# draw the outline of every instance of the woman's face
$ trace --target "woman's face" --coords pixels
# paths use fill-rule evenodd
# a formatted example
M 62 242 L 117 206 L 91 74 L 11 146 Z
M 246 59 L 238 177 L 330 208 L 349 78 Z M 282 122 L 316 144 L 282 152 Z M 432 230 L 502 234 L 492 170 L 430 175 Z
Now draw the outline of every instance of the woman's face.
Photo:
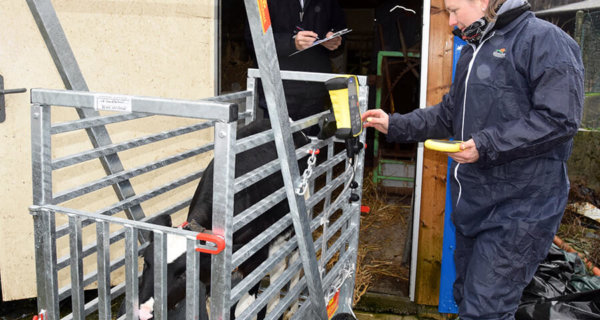
M 446 9 L 449 14 L 449 24 L 452 28 L 455 26 L 462 30 L 484 16 L 489 0 L 445 0 L 445 5 Z

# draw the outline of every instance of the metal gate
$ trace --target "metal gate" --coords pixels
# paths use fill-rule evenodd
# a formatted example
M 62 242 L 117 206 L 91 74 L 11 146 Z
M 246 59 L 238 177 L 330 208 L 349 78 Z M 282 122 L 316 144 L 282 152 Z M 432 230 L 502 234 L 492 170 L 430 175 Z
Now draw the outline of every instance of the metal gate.
M 327 302 L 339 300 L 338 312 L 351 312 L 360 215 L 360 202 L 349 202 L 350 193 L 361 194 L 364 150 L 349 164 L 345 150 L 333 146 L 342 141 L 312 139 L 311 143 L 294 151 L 291 158 L 281 158 L 240 177 L 234 178 L 235 155 L 275 139 L 278 134 L 291 137 L 291 133 L 314 125 L 325 112 L 290 124 L 277 134 L 273 129 L 236 141 L 237 127 L 253 118 L 256 98 L 254 85 L 259 70 L 249 70 L 248 90 L 241 92 L 199 101 L 191 101 L 70 91 L 38 89 L 31 90 L 32 153 L 34 204 L 30 209 L 34 222 L 39 307 L 46 319 L 80 319 L 97 312 L 100 319 L 111 319 L 111 304 L 125 292 L 126 319 L 136 318 L 140 301 L 138 301 L 139 254 L 148 244 L 147 239 L 152 234 L 155 244 L 154 319 L 166 319 L 167 261 L 167 235 L 184 236 L 187 242 L 186 261 L 186 319 L 198 319 L 200 249 L 213 252 L 210 307 L 211 319 L 229 319 L 230 307 L 258 282 L 264 283 L 257 300 L 242 312 L 237 319 L 250 319 L 271 301 L 280 300 L 266 317 L 274 320 L 291 307 L 299 307 L 292 319 L 323 318 Z M 327 160 L 313 168 L 309 182 L 310 196 L 306 201 L 306 211 L 295 217 L 292 212 L 234 254 L 231 247 L 233 233 L 294 191 L 290 184 L 237 215 L 233 217 L 233 195 L 281 168 L 283 163 L 307 157 L 309 150 L 320 149 L 327 146 Z M 151 223 L 158 215 L 171 215 L 187 208 L 191 198 L 171 204 L 164 209 L 144 214 L 143 205 L 198 179 L 204 170 L 178 177 L 176 164 L 214 149 L 213 233 L 201 234 L 184 230 L 159 226 Z M 176 140 L 189 133 L 214 129 L 214 141 L 192 149 L 177 153 L 85 182 L 73 175 L 68 178 L 79 183 L 64 190 L 57 190 L 61 182 L 54 178 L 56 171 L 91 161 L 100 160 L 166 140 Z M 52 141 L 62 135 L 83 134 L 84 130 L 120 124 L 129 121 L 144 121 L 153 117 L 202 119 L 187 126 L 127 139 L 74 154 L 56 157 Z M 103 188 L 115 187 L 134 179 L 143 179 L 155 170 L 166 170 L 174 180 L 139 194 L 134 193 L 113 203 L 103 203 L 103 207 L 93 212 L 83 210 L 71 204 Z M 266 245 L 298 219 L 304 219 L 309 227 L 309 234 L 296 234 L 246 278 L 232 286 L 232 272 L 258 249 Z M 58 107 L 67 107 L 83 110 L 104 110 L 100 116 L 53 124 L 50 113 Z M 323 82 L 335 76 L 331 74 L 280 72 L 283 79 Z M 279 278 L 267 282 L 269 270 L 287 258 L 291 261 Z M 365 77 L 359 77 L 361 110 L 365 111 L 368 91 Z M 319 254 L 309 259 L 304 255 L 294 261 L 291 257 L 302 245 Z M 314 299 L 310 286 L 313 279 L 323 295 L 318 301 Z M 319 271 L 314 279 L 307 278 L 307 266 Z M 293 287 L 289 283 L 302 270 L 303 274 Z M 359 186 L 354 188 L 347 187 L 352 176 Z M 238 112 L 238 104 L 247 105 L 246 112 Z M 125 269 L 125 280 L 115 283 L 122 273 Z M 134 209 L 142 212 L 141 217 L 130 214 Z M 94 292 L 98 293 L 87 299 L 86 290 Z M 314 184 L 319 176 L 324 182 Z M 71 298 L 71 305 L 61 303 Z M 221 248 L 220 238 L 226 246 Z

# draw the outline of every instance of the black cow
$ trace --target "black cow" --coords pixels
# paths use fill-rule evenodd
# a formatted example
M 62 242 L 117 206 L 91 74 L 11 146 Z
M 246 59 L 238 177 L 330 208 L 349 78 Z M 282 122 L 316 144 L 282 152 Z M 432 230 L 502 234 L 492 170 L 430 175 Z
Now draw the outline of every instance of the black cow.
M 191 230 L 200 231 L 212 229 L 213 183 L 214 164 L 212 160 L 205 170 L 192 199 L 187 218 Z M 168 264 L 168 319 L 176 319 L 183 318 L 185 307 L 185 245 L 181 255 Z M 283 200 L 254 220 L 233 234 L 233 243 L 226 244 L 235 252 L 257 236 L 289 212 L 288 200 Z M 238 214 L 282 187 L 284 182 L 279 171 L 234 195 L 234 215 Z M 277 153 L 274 141 L 237 154 L 234 177 L 238 177 L 276 159 Z M 147 303 L 151 299 L 154 285 L 153 272 L 153 247 L 152 242 L 144 251 L 144 269 L 140 284 L 139 300 L 141 304 Z M 205 307 L 205 293 L 210 293 L 211 258 L 209 254 L 201 253 L 200 285 L 201 289 L 201 319 L 208 319 Z M 239 266 L 233 276 L 234 281 L 238 281 L 250 273 L 268 258 L 269 246 L 265 246 L 255 254 Z M 270 129 L 270 120 L 257 120 L 243 127 L 238 130 L 237 139 L 243 138 Z M 301 132 L 297 132 L 293 136 L 294 143 L 297 148 L 310 143 L 308 137 Z M 300 173 L 307 167 L 306 158 L 299 161 Z M 256 295 L 258 291 L 258 285 L 251 290 L 250 295 Z M 169 243 L 168 252 L 178 250 Z M 123 303 L 119 314 L 123 314 L 125 309 Z M 170 224 L 170 221 L 162 221 L 163 224 Z M 260 319 L 264 313 L 264 309 L 259 315 Z M 231 314 L 233 319 L 234 310 Z

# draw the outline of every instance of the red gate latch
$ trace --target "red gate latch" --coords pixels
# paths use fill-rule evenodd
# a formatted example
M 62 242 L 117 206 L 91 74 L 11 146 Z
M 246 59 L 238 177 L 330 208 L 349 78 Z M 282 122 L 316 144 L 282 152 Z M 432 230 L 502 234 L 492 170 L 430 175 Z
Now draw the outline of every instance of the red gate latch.
M 212 254 L 218 254 L 224 250 L 225 246 L 225 241 L 221 236 L 205 233 L 198 233 L 196 237 L 197 240 L 214 243 L 216 246 L 216 248 L 210 249 L 197 247 L 195 251 L 205 253 Z

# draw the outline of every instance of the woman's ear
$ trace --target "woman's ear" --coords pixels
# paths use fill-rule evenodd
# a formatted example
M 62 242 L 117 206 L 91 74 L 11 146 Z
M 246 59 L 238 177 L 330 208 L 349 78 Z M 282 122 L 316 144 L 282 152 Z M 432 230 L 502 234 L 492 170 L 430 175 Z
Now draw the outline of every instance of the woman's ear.
M 485 12 L 490 4 L 490 0 L 480 0 L 481 8 L 482 11 Z

